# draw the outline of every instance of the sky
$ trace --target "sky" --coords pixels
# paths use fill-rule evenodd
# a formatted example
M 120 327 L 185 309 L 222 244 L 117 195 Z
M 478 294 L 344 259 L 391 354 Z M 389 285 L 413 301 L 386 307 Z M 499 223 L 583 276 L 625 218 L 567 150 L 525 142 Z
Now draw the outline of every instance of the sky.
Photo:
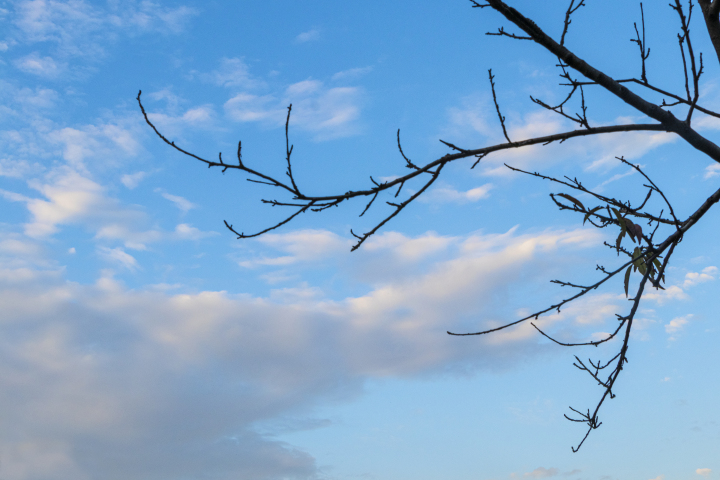
M 262 199 L 290 200 L 269 186 L 247 182 L 239 172 L 213 170 L 167 147 L 146 125 L 136 102 L 139 89 L 150 118 L 169 139 L 204 158 L 232 158 L 241 139 L 245 165 L 279 177 L 284 176 L 286 107 L 293 104 L 289 130 L 295 179 L 310 195 L 336 194 L 408 173 L 395 137 L 400 128 L 405 155 L 421 165 L 449 152 L 439 139 L 470 149 L 504 142 L 487 77 L 492 67 L 497 95 L 512 140 L 575 129 L 571 122 L 530 102 L 530 95 L 552 104 L 565 98 L 554 58 L 532 43 L 484 35 L 501 27 L 517 31 L 495 12 L 471 8 L 469 1 L 315 2 L 272 1 L 3 0 L 0 7 L 0 478 L 9 480 L 114 479 L 351 480 L 627 479 L 656 480 L 720 478 L 720 361 L 717 292 L 720 261 L 717 206 L 681 241 L 667 274 L 665 291 L 649 290 L 639 308 L 626 365 L 594 431 L 578 453 L 571 452 L 586 430 L 562 418 L 572 408 L 593 408 L 602 390 L 573 366 L 574 358 L 609 359 L 619 345 L 568 349 L 550 343 L 527 325 L 484 337 L 449 337 L 445 331 L 475 331 L 513 320 L 567 297 L 567 291 L 549 281 L 592 282 L 599 278 L 596 267 L 623 263 L 604 243 L 618 233 L 594 228 L 572 213 L 558 211 L 548 194 L 571 192 L 507 169 L 503 164 L 581 180 L 589 189 L 638 204 L 645 197 L 644 179 L 614 158 L 619 155 L 643 167 L 684 219 L 720 186 L 720 167 L 667 133 L 637 132 L 582 139 L 490 155 L 472 170 L 473 158 L 449 164 L 433 186 L 354 253 L 350 231 L 365 232 L 391 212 L 383 197 L 361 218 L 362 200 L 320 213 L 308 213 L 261 237 L 237 240 L 222 220 L 249 234 L 281 221 L 285 210 L 260 203 Z M 565 45 L 613 78 L 640 77 L 640 65 L 633 24 L 640 21 L 639 4 L 617 0 L 590 0 L 574 16 Z M 566 342 L 602 337 L 629 308 L 620 279 L 538 323 Z M 644 2 L 650 82 L 682 94 L 684 88 L 674 12 L 663 2 Z M 588 119 L 594 125 L 649 121 L 600 89 L 587 88 Z M 706 53 L 700 104 L 720 109 L 720 70 L 697 11 L 693 26 L 695 48 Z M 512 4 L 557 40 L 568 1 L 511 0 Z M 710 139 L 718 138 L 720 123 L 698 114 L 692 124 Z M 647 208 L 657 213 L 663 206 L 653 198 Z M 408 183 L 407 195 L 421 187 Z

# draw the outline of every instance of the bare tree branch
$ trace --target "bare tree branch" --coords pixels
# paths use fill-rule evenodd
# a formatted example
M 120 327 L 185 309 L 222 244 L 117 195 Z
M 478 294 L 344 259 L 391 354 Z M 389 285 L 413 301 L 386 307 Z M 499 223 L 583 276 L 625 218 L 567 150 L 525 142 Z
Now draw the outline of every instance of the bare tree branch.
M 642 2 L 640 30 L 634 22 L 635 38 L 630 40 L 638 45 L 641 62 L 641 78 L 613 79 L 574 54 L 564 45 L 573 14 L 585 5 L 584 0 L 571 0 L 565 14 L 559 44 L 532 21 L 501 0 L 487 0 L 485 4 L 470 0 L 473 8 L 496 10 L 527 35 L 506 32 L 503 27 L 487 35 L 534 41 L 558 59 L 562 87 L 570 87 L 570 91 L 562 102 L 554 106 L 531 96 L 533 103 L 575 123 L 579 129 L 516 141 L 510 139 L 498 101 L 492 69 L 488 74 L 494 105 L 506 143 L 464 149 L 449 141 L 439 140 L 452 152 L 421 165 L 410 160 L 403 151 L 398 128 L 397 145 L 409 173 L 384 182 L 377 182 L 370 176 L 370 187 L 320 195 L 302 193 L 294 178 L 291 159 L 293 147 L 288 139 L 292 105 L 288 106 L 285 128 L 286 158 L 286 180 L 281 180 L 247 166 L 242 159 L 242 143 L 238 142 L 237 163 L 225 163 L 220 152 L 217 161 L 208 160 L 180 147 L 164 136 L 152 122 L 141 101 L 141 91 L 136 98 L 146 122 L 161 140 L 182 154 L 212 167 L 243 172 L 248 181 L 276 188 L 291 199 L 262 199 L 263 203 L 276 207 L 290 208 L 292 212 L 276 223 L 253 234 L 247 234 L 225 222 L 226 227 L 240 238 L 256 237 L 281 227 L 307 211 L 318 213 L 356 198 L 364 198 L 366 202 L 360 216 L 364 216 L 385 191 L 394 192 L 393 201 L 384 201 L 392 210 L 364 234 L 349 231 L 357 240 L 351 250 L 356 249 L 429 189 L 438 178 L 446 165 L 461 159 L 474 158 L 473 168 L 488 155 L 498 152 L 592 136 L 628 132 L 666 132 L 676 134 L 695 150 L 702 152 L 716 162 L 720 162 L 720 147 L 690 127 L 695 111 L 718 118 L 720 114 L 700 105 L 700 79 L 704 71 L 702 54 L 696 56 L 690 33 L 693 3 L 689 0 L 686 16 L 680 0 L 670 4 L 680 19 L 679 43 L 685 82 L 684 96 L 656 86 L 649 81 L 646 66 L 650 51 L 646 42 L 646 27 Z M 597 346 L 622 337 L 622 342 L 616 355 L 606 362 L 588 360 L 587 364 L 575 355 L 575 366 L 589 375 L 603 390 L 594 408 L 583 411 L 571 407 L 570 421 L 586 424 L 587 431 L 573 452 L 583 446 L 591 431 L 602 425 L 597 416 L 605 400 L 614 397 L 613 387 L 628 358 L 629 341 L 634 319 L 648 281 L 653 288 L 662 289 L 670 258 L 687 233 L 720 199 L 720 189 L 714 192 L 686 220 L 680 220 L 667 196 L 640 167 L 619 156 L 618 160 L 639 173 L 646 181 L 639 190 L 645 195 L 641 203 L 611 197 L 588 189 L 576 178 L 565 177 L 559 178 L 506 165 L 510 170 L 546 180 L 589 196 L 596 205 L 588 207 L 585 195 L 581 200 L 565 192 L 549 194 L 558 209 L 583 215 L 583 222 L 598 228 L 619 229 L 615 243 L 603 242 L 619 256 L 625 256 L 615 267 L 595 266 L 601 277 L 591 285 L 580 285 L 569 281 L 551 280 L 555 284 L 573 289 L 576 293 L 524 317 L 493 328 L 469 333 L 447 333 L 454 336 L 475 336 L 489 334 L 512 327 L 555 311 L 559 313 L 567 305 L 608 284 L 609 280 L 622 273 L 625 295 L 629 296 L 634 271 L 641 275 L 628 315 L 616 315 L 619 325 L 603 339 L 575 343 L 560 341 L 531 321 L 531 325 L 543 336 L 558 345 L 568 347 Z M 587 116 L 588 108 L 583 87 L 596 84 L 640 113 L 658 122 L 591 127 Z M 698 0 L 710 38 L 720 61 L 720 0 Z M 654 103 L 628 88 L 628 84 L 644 87 L 639 91 L 663 96 L 661 104 Z M 683 121 L 666 108 L 678 105 L 687 106 L 688 110 Z M 566 108 L 575 96 L 580 91 L 578 113 L 567 113 Z M 395 200 L 409 181 L 415 190 L 401 200 Z M 585 77 L 587 81 L 577 80 L 575 72 Z M 660 201 L 654 191 L 663 199 L 660 207 L 652 207 Z M 632 220 L 644 223 L 646 231 Z
M 555 55 L 568 65 L 606 89 L 617 97 L 647 116 L 656 120 L 665 126 L 667 130 L 676 133 L 696 149 L 704 153 L 720 164 L 720 147 L 695 131 L 685 122 L 678 119 L 671 113 L 647 101 L 607 75 L 593 67 L 545 34 L 536 24 L 500 0 L 487 0 L 489 5 L 532 37 L 534 41 Z

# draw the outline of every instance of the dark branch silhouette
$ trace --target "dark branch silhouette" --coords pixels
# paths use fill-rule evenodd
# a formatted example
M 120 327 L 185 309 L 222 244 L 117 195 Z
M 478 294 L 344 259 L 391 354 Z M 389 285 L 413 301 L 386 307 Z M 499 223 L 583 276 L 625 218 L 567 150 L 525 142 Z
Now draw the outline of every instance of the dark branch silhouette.
M 287 196 L 288 200 L 262 199 L 262 203 L 275 207 L 288 208 L 291 213 L 279 222 L 252 234 L 247 234 L 225 221 L 227 228 L 240 238 L 256 237 L 284 226 L 306 212 L 318 213 L 356 199 L 365 199 L 362 217 L 387 190 L 392 199 L 384 202 L 392 209 L 374 227 L 362 234 L 351 233 L 357 240 L 351 250 L 356 249 L 424 193 L 438 179 L 446 165 L 461 159 L 474 158 L 473 168 L 489 155 L 502 151 L 571 140 L 580 141 L 585 137 L 626 132 L 667 132 L 677 135 L 691 149 L 703 153 L 716 162 L 720 162 L 720 147 L 691 127 L 692 116 L 699 114 L 720 118 L 720 114 L 700 105 L 700 79 L 704 71 L 702 53 L 696 54 L 691 36 L 692 0 L 684 7 L 679 0 L 673 0 L 670 6 L 677 14 L 680 26 L 677 36 L 680 49 L 685 91 L 678 94 L 650 82 L 646 63 L 651 50 L 647 43 L 644 10 L 640 3 L 640 24 L 633 22 L 635 38 L 629 39 L 638 46 L 640 57 L 640 78 L 614 79 L 577 56 L 566 46 L 572 18 L 585 4 L 585 0 L 571 0 L 564 17 L 560 39 L 556 41 L 531 20 L 501 0 L 488 0 L 484 3 L 470 0 L 472 7 L 484 12 L 488 9 L 496 11 L 524 34 L 510 33 L 502 26 L 487 35 L 519 40 L 527 40 L 557 57 L 562 87 L 569 87 L 569 92 L 560 104 L 553 106 L 539 99 L 530 97 L 531 102 L 575 123 L 576 129 L 544 136 L 511 141 L 496 92 L 495 75 L 487 70 L 495 109 L 506 143 L 468 148 L 440 140 L 451 152 L 422 164 L 410 160 L 405 154 L 397 131 L 398 150 L 409 173 L 381 183 L 370 177 L 371 186 L 323 195 L 308 195 L 301 190 L 295 179 L 292 166 L 293 145 L 289 142 L 292 105 L 288 106 L 285 128 L 286 158 L 286 179 L 279 179 L 248 166 L 242 159 L 242 142 L 238 143 L 237 162 L 225 163 L 219 153 L 217 161 L 206 159 L 182 148 L 164 136 L 151 121 L 138 93 L 137 100 L 145 120 L 160 139 L 179 152 L 213 168 L 239 171 L 246 175 L 246 180 L 274 188 L 277 193 Z M 598 228 L 617 229 L 618 235 L 614 244 L 604 243 L 619 256 L 625 256 L 616 267 L 597 266 L 600 277 L 590 285 L 579 285 L 568 281 L 552 280 L 557 285 L 577 290 L 576 294 L 524 317 L 494 328 L 468 333 L 447 333 L 454 336 L 474 336 L 490 334 L 528 321 L 540 334 L 554 343 L 566 347 L 596 346 L 621 338 L 617 353 L 607 361 L 582 361 L 576 356 L 574 366 L 588 374 L 603 390 L 593 409 L 581 410 L 571 407 L 572 415 L 565 418 L 586 425 L 587 430 L 574 451 L 582 446 L 592 431 L 601 425 L 598 414 L 606 399 L 615 397 L 615 382 L 626 364 L 632 326 L 646 286 L 662 289 L 670 259 L 685 235 L 720 199 L 720 189 L 707 198 L 689 217 L 681 221 L 664 191 L 638 166 L 619 156 L 619 161 L 637 171 L 643 178 L 644 199 L 635 207 L 630 200 L 613 198 L 587 188 L 576 178 L 557 178 L 507 165 L 510 170 L 552 182 L 562 188 L 587 194 L 596 204 L 590 207 L 566 192 L 550 194 L 551 199 L 559 209 L 583 215 L 583 223 Z M 630 297 L 630 282 L 634 272 L 641 275 L 626 315 L 616 314 L 618 327 L 603 339 L 578 342 L 565 342 L 551 336 L 532 321 L 548 313 L 559 312 L 568 304 L 604 286 L 612 278 L 622 274 L 625 296 Z M 649 117 L 653 122 L 592 127 L 588 119 L 584 88 L 601 87 L 610 95 L 623 101 L 638 114 Z M 716 55 L 720 62 L 720 0 L 697 0 Z M 659 212 L 647 210 L 652 195 L 660 195 L 664 208 Z M 633 85 L 645 92 L 664 96 L 659 104 L 628 88 Z M 675 116 L 668 107 L 687 107 L 684 120 Z M 406 184 L 414 184 L 414 193 L 400 197 Z M 576 113 L 566 112 L 572 102 L 580 107 Z

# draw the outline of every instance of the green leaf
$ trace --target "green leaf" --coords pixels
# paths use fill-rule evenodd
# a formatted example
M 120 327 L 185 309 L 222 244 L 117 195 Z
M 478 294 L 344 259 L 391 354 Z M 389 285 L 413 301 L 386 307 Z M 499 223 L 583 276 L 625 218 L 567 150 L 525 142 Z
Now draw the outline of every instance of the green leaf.
M 636 246 L 632 254 L 633 262 L 637 262 L 637 261 L 640 257 L 642 253 L 641 248 Z
M 568 194 L 560 193 L 561 194 L 557 194 L 557 195 L 566 199 L 572 202 L 582 210 L 586 210 L 584 206 L 580 201 L 569 195 Z
M 598 210 L 604 207 L 601 206 L 597 206 L 588 212 L 585 216 L 583 222 L 583 226 L 587 220 L 588 220 L 590 216 Z
M 632 266 L 628 266 L 627 270 L 626 271 L 624 281 L 624 286 L 626 295 L 626 299 L 628 296 L 629 280 L 632 269 Z
M 645 263 L 643 259 L 638 267 L 638 269 L 642 275 L 645 275 L 646 271 L 647 271 Z
M 641 251 L 640 247 L 635 247 L 632 256 L 634 269 L 636 270 L 639 268 L 642 261 L 641 260 L 642 251 Z
M 661 262 L 657 259 L 659 258 L 655 258 L 653 261 L 654 265 L 657 267 L 658 271 L 661 269 Z

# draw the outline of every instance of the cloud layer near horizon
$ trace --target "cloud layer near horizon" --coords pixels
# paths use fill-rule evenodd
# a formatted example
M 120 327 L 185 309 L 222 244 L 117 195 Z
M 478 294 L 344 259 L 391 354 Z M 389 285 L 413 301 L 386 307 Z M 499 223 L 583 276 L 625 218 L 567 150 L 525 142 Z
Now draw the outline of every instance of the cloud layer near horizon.
M 65 281 L 61 271 L 23 266 L 1 270 L 0 301 L 6 308 L 0 328 L 0 376 L 1 392 L 0 447 L 3 472 L 13 478 L 41 478 L 51 472 L 54 479 L 96 478 L 111 469 L 120 479 L 175 478 L 179 475 L 204 472 L 220 478 L 305 478 L 316 473 L 313 457 L 255 431 L 255 425 L 288 415 L 303 415 L 322 403 L 352 399 L 360 393 L 364 381 L 370 378 L 417 376 L 454 369 L 503 369 L 538 351 L 537 339 L 528 326 L 487 340 L 460 341 L 443 333 L 447 328 L 466 328 L 468 315 L 492 315 L 493 301 L 523 272 L 535 271 L 536 254 L 585 247 L 596 238 L 590 230 L 522 235 L 477 235 L 437 242 L 388 234 L 371 247 L 367 255 L 403 263 L 417 250 L 451 248 L 450 258 L 432 264 L 421 274 L 408 274 L 390 282 L 376 277 L 377 285 L 364 295 L 338 300 L 327 299 L 316 287 L 277 289 L 268 298 L 219 292 L 170 295 L 149 289 L 129 290 L 107 273 L 91 286 Z M 276 239 L 276 244 L 291 251 L 311 235 L 302 232 L 295 238 Z

